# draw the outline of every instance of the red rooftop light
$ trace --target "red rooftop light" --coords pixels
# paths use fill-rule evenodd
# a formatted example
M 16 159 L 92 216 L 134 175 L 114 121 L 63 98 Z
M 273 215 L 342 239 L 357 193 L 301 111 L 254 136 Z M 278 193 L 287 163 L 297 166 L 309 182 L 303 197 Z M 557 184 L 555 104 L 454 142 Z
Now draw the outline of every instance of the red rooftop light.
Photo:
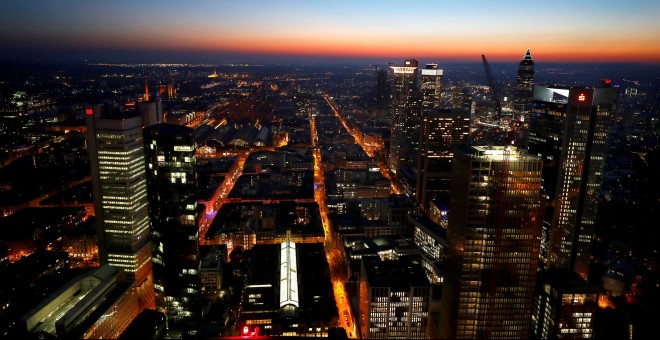
M 92 108 L 88 108 L 85 110 L 86 114 L 87 115 L 91 115 L 93 114 L 93 110 Z

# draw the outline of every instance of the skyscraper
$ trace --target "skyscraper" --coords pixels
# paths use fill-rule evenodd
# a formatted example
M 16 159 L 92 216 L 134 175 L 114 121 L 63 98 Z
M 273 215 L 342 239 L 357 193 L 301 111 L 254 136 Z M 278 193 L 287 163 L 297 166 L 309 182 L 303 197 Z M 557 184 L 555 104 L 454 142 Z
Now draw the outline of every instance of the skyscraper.
M 452 194 L 449 217 L 448 236 L 449 255 L 446 262 L 446 273 L 441 305 L 441 330 L 443 338 L 459 338 L 523 339 L 528 338 L 539 254 L 540 219 L 538 215 L 540 206 L 539 197 L 542 165 L 540 159 L 510 147 L 497 147 L 476 146 L 455 155 L 452 170 Z
M 390 143 L 390 151 L 388 165 L 391 171 L 395 172 L 400 168 L 408 165 L 417 160 L 416 156 L 419 139 L 419 128 L 421 104 L 421 97 L 417 86 L 418 60 L 410 59 L 405 61 L 404 66 L 390 66 L 393 70 L 394 74 L 392 93 L 392 100 L 391 113 L 392 125 Z
M 421 82 L 420 89 L 422 96 L 422 113 L 435 109 L 439 109 L 441 106 L 442 80 L 443 70 L 438 68 L 438 64 L 426 64 L 425 68 L 421 70 Z
M 514 105 L 514 114 L 526 116 L 530 111 L 532 100 L 534 76 L 534 64 L 529 48 L 519 65 L 517 76 L 516 95 Z
M 427 211 L 430 201 L 437 200 L 436 204 L 445 209 L 448 208 L 453 151 L 453 147 L 467 147 L 470 133 L 470 119 L 469 114 L 460 110 L 424 110 L 421 124 L 420 145 L 417 179 L 416 199 L 423 209 Z
M 598 205 L 598 196 L 602 180 L 607 148 L 607 141 L 612 119 L 616 108 L 617 88 L 606 86 L 600 87 L 572 87 L 568 93 L 567 108 L 564 124 L 561 160 L 557 188 L 557 198 L 550 238 L 549 261 L 550 268 L 571 268 L 586 280 L 588 276 L 592 242 Z
M 140 309 L 153 306 L 153 288 L 151 280 L 151 252 L 149 238 L 149 224 L 143 139 L 143 126 L 148 126 L 163 119 L 159 102 L 145 102 L 138 106 L 138 110 L 123 111 L 117 106 L 107 103 L 95 104 L 86 108 L 89 153 L 100 260 L 101 264 L 107 264 L 124 270 L 129 278 L 135 281 Z
M 170 328 L 186 331 L 193 335 L 201 320 L 201 280 L 199 247 L 197 221 L 196 172 L 195 143 L 193 137 L 193 129 L 184 126 L 168 124 L 156 124 L 145 129 L 145 151 L 147 158 L 147 189 L 149 201 L 149 212 L 151 224 L 153 271 L 156 307 L 167 315 Z
M 377 108 L 386 108 L 389 100 L 389 92 L 388 73 L 388 69 L 383 69 L 379 70 L 377 68 L 375 72 L 376 76 L 377 90 L 376 96 L 377 95 Z
M 541 250 L 541 257 L 543 263 L 547 263 L 549 243 L 549 236 L 553 220 L 560 163 L 562 152 L 562 148 L 566 111 L 568 99 L 569 88 L 555 87 L 535 86 L 531 113 L 528 119 L 529 128 L 528 141 L 528 147 L 529 153 L 540 157 L 543 162 L 541 193 L 544 210 Z

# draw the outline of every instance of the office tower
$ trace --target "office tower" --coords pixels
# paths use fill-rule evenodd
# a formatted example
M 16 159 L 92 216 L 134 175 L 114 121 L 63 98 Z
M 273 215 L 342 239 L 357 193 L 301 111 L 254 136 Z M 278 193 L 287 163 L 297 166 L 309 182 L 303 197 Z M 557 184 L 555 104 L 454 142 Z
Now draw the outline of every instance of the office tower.
M 356 322 L 360 324 L 361 339 L 385 339 L 389 338 L 410 339 L 426 339 L 429 325 L 429 312 L 431 296 L 431 287 L 422 267 L 404 260 L 395 260 L 381 261 L 379 257 L 362 257 L 359 287 L 359 313 Z
M 200 260 L 197 222 L 196 171 L 195 144 L 193 136 L 193 129 L 183 126 L 163 123 L 144 128 L 145 151 L 147 162 L 147 187 L 152 243 L 153 276 L 157 309 L 167 314 L 169 328 L 188 332 L 193 335 L 201 320 L 201 285 Z
M 420 145 L 417 178 L 416 200 L 423 210 L 428 210 L 430 201 L 436 201 L 436 205 L 440 205 L 443 210 L 448 208 L 453 151 L 454 147 L 467 147 L 469 142 L 470 128 L 470 121 L 469 114 L 459 110 L 448 110 L 432 110 L 424 112 L 421 124 Z
M 598 288 L 590 285 L 581 277 L 569 268 L 539 272 L 539 283 L 532 313 L 532 338 L 539 339 L 581 339 L 593 337 L 593 320 L 598 308 Z
M 388 163 L 390 170 L 396 173 L 398 169 L 412 164 L 409 162 L 416 161 L 417 157 L 409 158 L 416 153 L 419 137 L 419 129 L 421 97 L 417 88 L 418 60 L 410 59 L 405 61 L 404 66 L 391 66 L 394 74 L 392 93 L 392 100 L 391 113 L 392 125 L 390 143 L 390 151 Z
M 451 199 L 447 240 L 449 253 L 447 257 L 445 283 L 443 287 L 441 307 L 441 334 L 443 338 L 476 339 L 526 339 L 529 334 L 539 251 L 540 219 L 538 215 L 540 206 L 539 197 L 542 165 L 540 159 L 509 146 L 476 146 L 455 154 L 452 169 Z
M 95 104 L 86 108 L 86 122 L 88 134 L 88 144 L 100 261 L 102 265 L 107 264 L 125 270 L 128 278 L 135 281 L 140 309 L 153 308 L 153 288 L 151 278 L 151 253 L 149 237 L 149 220 L 147 202 L 143 137 L 143 126 L 148 126 L 162 120 L 162 113 L 159 109 L 160 102 L 145 102 L 138 106 L 138 110 L 122 111 L 116 106 L 110 103 Z
M 569 87 L 555 87 L 535 86 L 531 112 L 528 120 L 529 126 L 527 142 L 529 153 L 540 157 L 543 162 L 541 193 L 544 212 L 542 233 L 541 256 L 543 267 L 547 262 L 549 243 L 549 237 L 554 213 L 557 185 L 561 156 L 567 103 L 568 99 Z
M 562 147 L 568 99 L 570 88 L 566 87 L 557 87 L 535 86 L 534 91 L 531 113 L 529 119 L 528 151 L 532 154 L 542 158 L 544 165 L 542 187 L 542 193 L 552 201 L 556 196 L 556 189 L 559 169 L 562 152 Z
M 443 70 L 438 68 L 438 64 L 426 64 L 425 68 L 421 70 L 421 82 L 420 89 L 422 96 L 422 113 L 435 109 L 439 109 L 441 106 L 442 80 Z
M 550 237 L 549 268 L 571 268 L 586 280 L 588 276 L 592 242 L 598 205 L 598 198 L 606 155 L 608 135 L 616 105 L 618 88 L 604 86 L 602 87 L 571 87 L 568 94 L 566 115 L 564 120 L 562 150 L 557 189 L 556 205 Z
M 516 95 L 514 105 L 514 113 L 523 116 L 529 114 L 531 106 L 533 92 L 534 72 L 534 65 L 529 48 L 519 64 L 517 76 Z
M 383 69 L 380 70 L 376 69 L 377 96 L 377 108 L 386 108 L 389 100 L 389 92 L 388 73 L 387 69 L 383 70 Z

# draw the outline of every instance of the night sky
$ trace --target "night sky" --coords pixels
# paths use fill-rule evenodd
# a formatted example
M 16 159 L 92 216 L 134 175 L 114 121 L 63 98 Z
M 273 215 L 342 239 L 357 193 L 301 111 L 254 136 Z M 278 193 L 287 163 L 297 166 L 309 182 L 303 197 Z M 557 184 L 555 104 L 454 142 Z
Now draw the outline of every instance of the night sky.
M 607 0 L 595 1 L 338 1 L 223 1 L 219 0 L 173 1 L 78 1 L 68 0 L 48 1 L 0 0 L 0 51 L 3 59 L 29 57 L 78 58 L 163 59 L 192 58 L 251 58 L 256 60 L 274 56 L 303 58 L 324 57 L 359 58 L 436 58 L 442 60 L 479 61 L 482 52 L 494 61 L 518 61 L 529 47 L 535 57 L 546 61 L 597 62 L 635 62 L 660 63 L 660 2 Z

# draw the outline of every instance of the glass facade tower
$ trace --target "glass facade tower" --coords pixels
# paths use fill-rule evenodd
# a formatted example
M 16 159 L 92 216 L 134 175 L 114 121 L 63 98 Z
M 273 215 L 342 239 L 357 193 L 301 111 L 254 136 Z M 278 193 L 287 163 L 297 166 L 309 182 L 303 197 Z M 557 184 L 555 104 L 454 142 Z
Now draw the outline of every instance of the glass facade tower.
M 168 124 L 157 124 L 145 129 L 145 151 L 147 158 L 147 185 L 149 201 L 149 211 L 151 224 L 153 271 L 156 300 L 156 307 L 167 315 L 170 328 L 184 331 L 193 336 L 201 320 L 201 263 L 200 259 L 197 220 L 197 191 L 195 145 L 193 137 L 193 129 L 184 126 Z
M 511 147 L 473 147 L 455 155 L 452 170 L 452 192 L 447 239 L 449 251 L 441 305 L 441 337 L 446 338 L 471 339 L 479 338 L 502 339 L 528 339 L 536 278 L 540 239 L 540 202 L 539 198 L 542 163 L 538 158 Z
M 591 243 L 593 238 L 598 205 L 598 197 L 602 180 L 607 148 L 607 141 L 612 119 L 616 108 L 617 88 L 604 86 L 595 88 L 587 87 L 572 87 L 568 95 L 567 108 L 564 125 L 561 159 L 557 188 L 557 198 L 550 238 L 549 261 L 549 268 L 571 268 L 586 280 L 588 276 L 591 251 Z
M 468 147 L 470 128 L 470 119 L 469 114 L 460 110 L 434 110 L 424 111 L 421 124 L 420 145 L 420 152 L 418 164 L 416 199 L 423 209 L 427 210 L 431 201 L 435 201 L 443 209 L 448 208 L 451 176 L 451 166 L 454 147 Z

